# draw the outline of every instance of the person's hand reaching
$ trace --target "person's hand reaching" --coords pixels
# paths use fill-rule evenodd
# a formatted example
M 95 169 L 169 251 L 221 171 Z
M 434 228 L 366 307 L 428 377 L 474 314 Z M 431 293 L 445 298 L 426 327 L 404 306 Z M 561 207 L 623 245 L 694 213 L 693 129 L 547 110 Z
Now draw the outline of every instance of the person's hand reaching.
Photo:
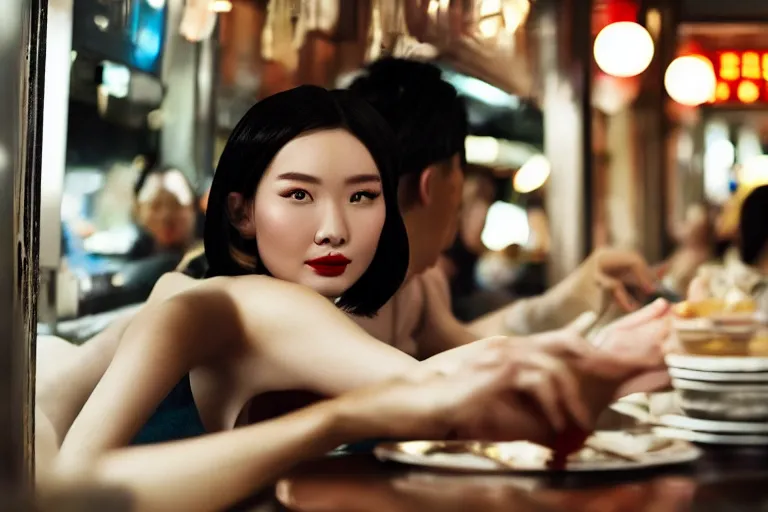
M 656 275 L 641 255 L 635 251 L 610 248 L 599 248 L 588 257 L 577 272 L 581 274 L 582 279 L 588 279 L 595 283 L 603 293 L 609 295 L 624 311 L 633 311 L 639 307 L 637 301 L 630 292 L 628 288 L 634 288 L 645 294 L 652 293 L 655 288 L 654 282 Z
M 671 333 L 671 305 L 662 298 L 651 304 L 608 325 L 595 338 L 594 343 L 599 350 L 612 355 L 621 360 L 628 361 L 645 366 L 646 370 L 623 384 L 617 393 L 617 398 L 636 392 L 651 392 L 666 388 L 671 383 L 664 361 L 664 357 L 670 345 Z
M 587 431 L 594 421 L 583 400 L 577 375 L 563 361 L 534 346 L 520 345 L 513 355 L 501 341 L 495 348 L 492 344 L 481 351 L 466 355 L 463 366 L 441 371 L 427 371 L 343 396 L 338 399 L 341 415 L 352 437 L 369 437 L 374 434 L 382 437 L 406 439 L 445 439 L 451 437 L 506 440 L 523 439 L 546 441 L 546 434 L 552 431 L 561 431 L 574 424 Z

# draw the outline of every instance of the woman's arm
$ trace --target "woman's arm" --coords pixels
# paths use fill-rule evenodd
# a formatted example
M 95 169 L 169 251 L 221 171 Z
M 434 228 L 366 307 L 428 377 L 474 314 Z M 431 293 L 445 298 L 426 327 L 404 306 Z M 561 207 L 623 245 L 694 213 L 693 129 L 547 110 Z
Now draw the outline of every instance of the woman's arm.
M 259 382 L 259 391 L 303 389 L 329 396 L 333 396 L 397 376 L 409 374 L 418 368 L 418 361 L 405 353 L 374 338 L 336 307 L 333 302 L 301 286 L 261 276 L 247 276 L 231 280 L 229 294 L 236 298 L 243 327 L 255 355 L 250 371 Z
M 210 511 L 221 510 L 240 501 L 289 469 L 298 462 L 323 455 L 344 442 L 355 440 L 343 438 L 344 429 L 340 422 L 333 402 L 323 402 L 278 419 L 230 431 L 207 435 L 194 439 L 141 447 L 133 447 L 117 450 L 100 457 L 88 476 L 101 484 L 114 484 L 127 488 L 134 497 L 137 510 L 165 510 Z
M 534 409 L 519 400 L 518 392 L 531 382 L 544 393 L 558 389 L 550 398 L 554 401 L 578 401 L 578 387 L 568 367 L 538 350 L 520 350 L 514 360 L 490 359 L 479 353 L 468 356 L 463 366 L 444 373 L 425 373 L 390 380 L 264 423 L 194 439 L 145 447 L 135 447 L 117 450 L 99 457 L 82 476 L 95 480 L 100 484 L 123 486 L 134 495 L 139 510 L 219 510 L 236 503 L 283 473 L 298 462 L 318 456 L 343 443 L 369 438 L 442 439 L 451 434 L 475 435 L 485 439 L 518 439 L 543 434 L 546 424 Z
M 305 389 L 332 396 L 395 376 L 407 374 L 418 368 L 418 362 L 409 356 L 371 337 L 338 310 L 332 302 L 300 286 L 261 276 L 210 279 L 198 287 L 140 312 L 126 330 L 110 366 L 73 424 L 62 445 L 59 461 L 64 466 L 90 460 L 102 453 L 128 444 L 157 406 L 186 373 L 195 368 L 215 361 L 224 365 L 236 360 L 251 382 L 239 383 L 236 392 L 256 394 L 270 390 Z
M 78 415 L 64 440 L 58 459 L 58 464 L 68 469 L 88 462 L 105 451 L 127 445 L 155 409 L 181 378 L 193 368 L 233 350 L 233 345 L 240 339 L 240 326 L 237 311 L 228 295 L 213 288 L 205 290 L 201 288 L 177 296 L 170 300 L 139 312 L 125 331 L 111 364 Z
M 140 310 L 128 313 L 116 319 L 105 329 L 79 347 L 72 346 L 72 354 L 63 360 L 54 352 L 48 355 L 46 343 L 38 343 L 38 360 L 53 357 L 58 360 L 47 365 L 38 364 L 36 392 L 36 404 L 45 414 L 60 444 L 77 416 L 111 363 L 120 341 L 134 317 L 138 314 Z M 175 272 L 164 274 L 157 282 L 145 305 L 159 303 L 178 293 L 191 289 L 201 282 Z M 55 343 L 60 340 L 45 340 Z

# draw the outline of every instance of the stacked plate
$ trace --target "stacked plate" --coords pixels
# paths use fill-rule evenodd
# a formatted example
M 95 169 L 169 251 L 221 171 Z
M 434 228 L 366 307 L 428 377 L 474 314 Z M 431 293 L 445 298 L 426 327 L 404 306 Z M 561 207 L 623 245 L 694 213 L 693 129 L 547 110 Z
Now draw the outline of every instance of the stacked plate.
M 660 425 L 657 434 L 704 443 L 746 445 L 768 445 L 768 357 L 740 356 L 712 356 L 681 354 L 670 354 L 666 359 L 676 396 L 676 401 L 682 414 L 663 416 L 657 420 Z

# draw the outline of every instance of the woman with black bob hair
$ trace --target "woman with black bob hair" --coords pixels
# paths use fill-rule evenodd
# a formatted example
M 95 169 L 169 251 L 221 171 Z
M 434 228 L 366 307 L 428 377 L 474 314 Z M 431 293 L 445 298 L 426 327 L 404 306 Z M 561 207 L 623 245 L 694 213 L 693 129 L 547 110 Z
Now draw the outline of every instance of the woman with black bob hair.
M 64 439 L 52 465 L 38 459 L 38 468 L 54 467 L 52 477 L 83 477 L 129 489 L 139 509 L 218 510 L 237 502 L 302 459 L 318 456 L 341 444 L 373 438 L 440 439 L 459 436 L 481 439 L 523 439 L 556 444 L 566 428 L 586 433 L 620 382 L 647 369 L 642 363 L 619 360 L 601 352 L 574 350 L 574 333 L 563 332 L 544 343 L 507 342 L 507 338 L 484 339 L 420 362 L 369 335 L 338 308 L 362 315 L 373 315 L 403 282 L 408 258 L 405 232 L 395 205 L 392 137 L 373 109 L 348 93 L 306 86 L 272 96 L 253 106 L 233 132 L 220 161 L 210 195 L 205 240 L 211 278 L 195 280 L 178 273 L 167 274 L 157 284 L 148 305 L 120 329 L 119 344 L 105 373 L 70 426 L 65 414 L 38 409 L 36 442 L 49 454 L 58 450 L 56 435 Z M 247 425 L 254 398 L 285 390 L 304 390 L 334 398 L 267 422 Z M 597 395 L 579 389 L 584 382 L 597 383 Z
M 221 156 L 209 195 L 204 238 L 208 269 L 207 276 L 233 276 L 255 274 L 272 275 L 259 256 L 259 248 L 255 237 L 247 238 L 234 226 L 228 208 L 231 193 L 241 194 L 246 201 L 253 201 L 257 188 L 275 155 L 288 143 L 300 135 L 320 130 L 343 129 L 355 136 L 368 150 L 380 173 L 385 209 L 385 219 L 376 251 L 372 261 L 361 277 L 336 300 L 337 305 L 349 313 L 362 316 L 373 316 L 394 294 L 403 283 L 408 267 L 408 241 L 404 225 L 397 205 L 395 143 L 392 132 L 380 117 L 366 102 L 354 99 L 348 91 L 327 91 L 318 87 L 304 86 L 290 92 L 297 100 L 289 105 L 276 101 L 260 102 L 235 127 Z M 252 130 L 256 119 L 280 119 L 270 129 Z

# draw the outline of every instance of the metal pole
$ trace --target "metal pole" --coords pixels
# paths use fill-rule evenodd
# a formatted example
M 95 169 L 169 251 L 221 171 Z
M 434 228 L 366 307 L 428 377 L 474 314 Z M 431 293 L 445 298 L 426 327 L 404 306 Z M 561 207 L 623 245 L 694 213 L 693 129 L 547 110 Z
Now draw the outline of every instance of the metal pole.
M 47 2 L 43 0 L 3 0 L 0 21 L 0 150 L 0 456 L 0 482 L 12 486 L 22 487 L 31 480 L 33 466 L 34 398 L 34 354 L 36 334 L 41 150 L 42 140 L 42 107 L 45 70 L 45 37 L 47 22 Z
M 45 170 L 45 177 L 40 186 L 40 248 L 39 255 L 40 275 L 39 320 L 55 329 L 57 318 L 56 283 L 61 260 L 61 209 L 66 161 L 70 80 L 73 21 L 73 0 L 49 0 L 47 7 L 48 22 L 46 32 L 47 57 L 44 67 L 47 80 L 45 91 L 43 134 L 46 142 L 42 150 L 42 166 Z
M 544 151 L 551 164 L 552 170 L 547 188 L 546 209 L 550 224 L 552 246 L 548 269 L 549 285 L 557 283 L 577 267 L 591 248 L 592 212 L 591 201 L 592 197 L 591 92 L 591 0 L 542 0 L 536 3 L 534 20 L 538 37 L 540 63 L 539 67 L 543 84 Z
M 217 58 L 217 32 L 208 40 L 196 43 L 188 41 L 179 32 L 185 4 L 183 0 L 168 0 L 167 7 L 166 39 L 163 56 L 162 80 L 166 90 L 163 105 L 163 124 L 160 136 L 160 160 L 163 165 L 175 166 L 187 173 L 193 183 L 212 174 L 215 113 L 214 100 Z

